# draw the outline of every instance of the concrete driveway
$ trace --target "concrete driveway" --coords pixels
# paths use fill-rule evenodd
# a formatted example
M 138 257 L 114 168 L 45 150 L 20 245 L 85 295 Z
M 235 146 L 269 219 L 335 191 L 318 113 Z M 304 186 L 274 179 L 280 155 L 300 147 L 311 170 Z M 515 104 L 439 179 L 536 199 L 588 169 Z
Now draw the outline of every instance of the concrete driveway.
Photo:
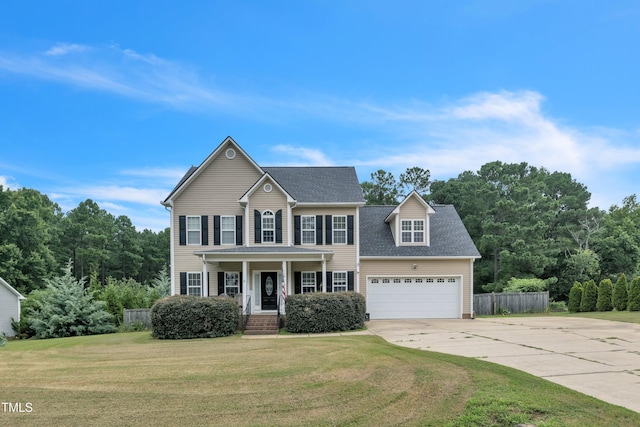
M 640 413 L 640 325 L 627 323 L 580 318 L 536 317 L 505 317 L 468 320 L 457 319 L 389 320 L 372 320 L 367 323 L 368 330 L 394 344 L 414 348 L 482 359 L 530 373 L 607 402 L 625 407 Z

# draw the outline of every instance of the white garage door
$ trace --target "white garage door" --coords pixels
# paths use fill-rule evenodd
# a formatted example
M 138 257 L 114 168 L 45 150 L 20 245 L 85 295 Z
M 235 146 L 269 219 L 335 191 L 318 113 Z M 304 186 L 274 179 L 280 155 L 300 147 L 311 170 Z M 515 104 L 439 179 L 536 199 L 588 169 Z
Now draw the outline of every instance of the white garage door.
M 461 300 L 462 290 L 460 277 L 372 277 L 367 279 L 367 311 L 372 319 L 398 319 L 421 318 L 461 318 Z

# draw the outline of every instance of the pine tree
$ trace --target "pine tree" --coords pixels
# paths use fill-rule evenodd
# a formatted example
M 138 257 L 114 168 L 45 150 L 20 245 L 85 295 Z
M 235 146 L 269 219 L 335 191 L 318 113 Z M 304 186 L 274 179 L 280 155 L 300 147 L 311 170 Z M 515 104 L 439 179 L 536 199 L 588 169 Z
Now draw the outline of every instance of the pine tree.
M 613 296 L 613 307 L 618 311 L 625 311 L 627 308 L 628 299 L 627 282 L 626 277 L 623 272 L 616 282 L 614 287 Z
M 585 282 L 583 291 L 582 298 L 580 305 L 580 312 L 591 312 L 596 310 L 597 298 L 598 289 L 594 281 L 590 280 Z
M 613 309 L 612 300 L 612 283 L 610 279 L 605 279 L 600 282 L 598 289 L 598 294 L 596 307 L 597 311 L 603 312 L 604 311 L 610 311 Z
M 72 265 L 70 261 L 63 270 L 63 275 L 55 278 L 46 280 L 46 289 L 42 292 L 41 299 L 35 303 L 29 314 L 29 324 L 34 329 L 36 338 L 52 338 L 107 333 L 116 331 L 110 314 L 104 310 L 105 302 L 94 300 L 92 293 L 85 291 L 85 280 L 76 280 L 72 273 Z
M 580 312 L 580 306 L 582 298 L 583 290 L 581 283 L 575 282 L 573 286 L 570 290 L 569 295 L 568 310 L 571 312 Z
M 635 277 L 632 281 L 630 285 L 628 296 L 628 309 L 631 311 L 640 311 L 640 277 Z

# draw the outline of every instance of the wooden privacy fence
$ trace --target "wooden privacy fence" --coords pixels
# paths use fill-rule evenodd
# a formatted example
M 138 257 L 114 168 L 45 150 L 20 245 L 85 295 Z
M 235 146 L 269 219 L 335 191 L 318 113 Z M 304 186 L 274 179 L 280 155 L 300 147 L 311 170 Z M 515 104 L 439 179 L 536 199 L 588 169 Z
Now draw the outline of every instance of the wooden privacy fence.
M 143 324 L 149 328 L 151 328 L 151 324 L 150 309 L 124 309 L 124 324 L 127 328 L 135 324 L 139 323 Z
M 511 293 L 501 293 L 479 294 L 474 295 L 474 311 L 476 315 L 512 314 L 525 313 L 534 313 L 547 312 L 549 305 L 549 291 L 543 292 Z

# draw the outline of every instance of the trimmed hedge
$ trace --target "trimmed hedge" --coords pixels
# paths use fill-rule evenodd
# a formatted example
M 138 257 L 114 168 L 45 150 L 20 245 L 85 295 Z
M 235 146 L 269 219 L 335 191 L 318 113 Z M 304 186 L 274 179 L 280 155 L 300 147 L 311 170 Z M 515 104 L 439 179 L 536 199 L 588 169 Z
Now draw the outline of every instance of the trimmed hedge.
M 579 312 L 583 293 L 583 288 L 581 282 L 575 282 L 570 290 L 569 295 L 568 310 L 571 312 Z
M 234 299 L 225 296 L 204 298 L 193 296 L 178 295 L 162 298 L 154 304 L 151 310 L 152 336 L 159 339 L 184 339 L 222 337 L 232 335 L 237 331 L 239 319 L 239 311 L 238 306 Z
M 360 294 L 355 292 L 338 292 L 332 293 L 297 294 L 288 296 L 285 303 L 286 315 L 286 328 L 289 333 L 318 333 L 344 331 L 359 329 L 364 327 L 366 308 L 365 298 Z
M 612 302 L 612 293 L 613 285 L 611 279 L 603 279 L 598 287 L 598 293 L 596 307 L 597 311 L 601 312 L 608 311 L 612 311 L 613 307 Z
M 614 286 L 612 299 L 613 303 L 613 307 L 618 311 L 624 311 L 627 309 L 628 299 L 627 281 L 626 276 L 623 272 L 617 280 Z
M 628 294 L 628 307 L 627 307 L 629 311 L 640 311 L 640 276 L 636 277 L 631 281 Z
M 580 312 L 591 312 L 596 311 L 598 288 L 593 280 L 589 280 L 583 284 L 583 290 L 582 299 L 580 305 Z

